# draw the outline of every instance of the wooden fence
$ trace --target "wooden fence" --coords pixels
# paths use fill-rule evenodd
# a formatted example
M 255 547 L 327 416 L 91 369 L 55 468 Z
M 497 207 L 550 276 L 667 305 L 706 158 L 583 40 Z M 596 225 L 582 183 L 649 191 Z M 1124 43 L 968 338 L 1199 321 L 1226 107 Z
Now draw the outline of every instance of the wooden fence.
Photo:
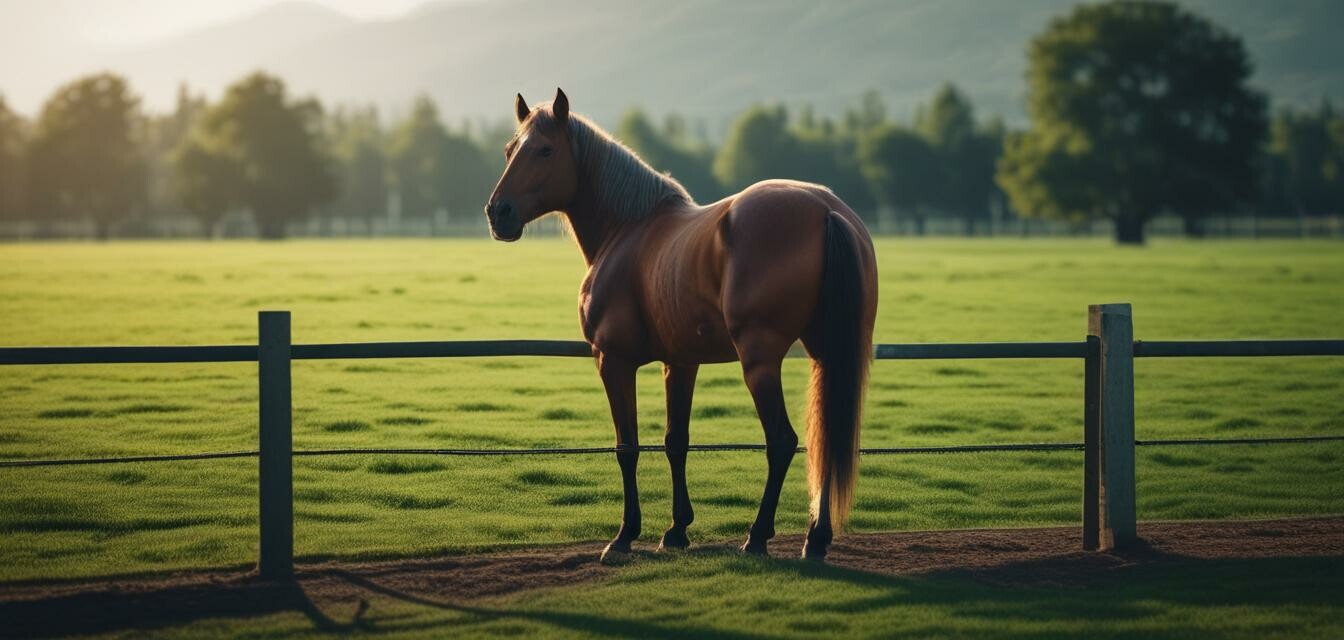
M 874 359 L 1078 359 L 1084 361 L 1084 443 L 1033 443 L 863 450 L 864 454 L 1079 449 L 1084 451 L 1083 542 L 1087 551 L 1122 547 L 1136 541 L 1135 445 L 1276 443 L 1344 440 L 1344 435 L 1292 438 L 1139 441 L 1135 439 L 1133 360 L 1138 357 L 1344 356 L 1344 340 L 1267 340 L 1134 342 L 1130 304 L 1091 305 L 1086 339 L 1078 342 L 879 344 L 874 347 Z M 95 459 L 0 461 L 0 467 L 10 467 L 254 456 L 259 457 L 259 571 L 264 578 L 287 579 L 293 573 L 293 508 L 292 463 L 293 456 L 383 452 L 449 455 L 502 455 L 612 452 L 607 448 L 508 450 L 360 449 L 293 451 L 291 360 L 511 356 L 592 357 L 591 349 L 585 342 L 533 340 L 303 344 L 291 344 L 291 319 L 289 311 L 260 311 L 258 320 L 259 336 L 257 345 L 205 346 L 0 347 L 0 365 L 140 363 L 258 362 L 259 390 L 259 450 L 251 451 Z M 700 445 L 697 450 L 758 450 L 763 445 Z

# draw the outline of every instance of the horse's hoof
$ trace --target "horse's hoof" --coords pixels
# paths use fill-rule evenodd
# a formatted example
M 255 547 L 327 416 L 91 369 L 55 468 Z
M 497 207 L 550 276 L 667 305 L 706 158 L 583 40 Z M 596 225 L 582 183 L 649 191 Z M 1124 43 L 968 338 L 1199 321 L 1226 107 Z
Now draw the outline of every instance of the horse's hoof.
M 690 541 L 684 529 L 679 529 L 671 528 L 665 532 L 657 549 L 659 552 L 667 550 L 686 550 L 690 545 Z
M 600 557 L 600 562 L 604 564 L 617 564 L 627 562 L 632 552 L 631 547 L 628 541 L 618 540 L 614 540 L 604 549 Z
M 768 556 L 767 543 L 765 542 L 754 542 L 749 538 L 740 549 L 742 553 L 760 556 Z
M 818 549 L 816 548 L 811 548 L 805 545 L 802 554 L 802 558 L 806 560 L 818 563 L 824 563 L 827 555 L 827 549 L 823 547 Z

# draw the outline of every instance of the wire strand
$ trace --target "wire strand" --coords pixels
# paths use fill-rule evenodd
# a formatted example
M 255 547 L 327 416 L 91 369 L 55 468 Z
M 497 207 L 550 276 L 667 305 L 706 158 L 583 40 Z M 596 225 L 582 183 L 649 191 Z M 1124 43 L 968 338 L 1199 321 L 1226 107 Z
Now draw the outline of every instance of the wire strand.
M 344 448 L 296 450 L 291 453 L 296 457 L 340 455 L 413 455 L 480 456 L 573 455 L 618 453 L 629 447 L 607 447 L 496 449 L 382 448 Z M 257 450 L 165 455 L 65 459 L 0 460 L 0 468 L 37 467 L 179 461 L 255 457 L 260 454 Z M 1083 451 L 1084 443 L 1005 443 L 995 444 L 924 447 L 860 448 L 861 455 L 893 455 L 1036 451 Z M 1135 446 L 1183 446 L 1297 444 L 1336 441 L 1344 441 L 1344 435 L 1217 439 L 1171 439 L 1135 440 Z M 714 452 L 747 451 L 765 451 L 764 444 L 702 444 L 688 446 L 689 451 Z M 663 452 L 667 449 L 661 445 L 646 445 L 638 448 L 642 452 Z M 805 448 L 800 447 L 797 452 L 804 452 Z

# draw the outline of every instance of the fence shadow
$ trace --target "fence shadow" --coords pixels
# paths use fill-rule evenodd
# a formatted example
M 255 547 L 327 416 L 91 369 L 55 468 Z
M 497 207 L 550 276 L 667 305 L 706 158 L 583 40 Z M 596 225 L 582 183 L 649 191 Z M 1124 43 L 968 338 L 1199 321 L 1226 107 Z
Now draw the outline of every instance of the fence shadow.
M 773 581 L 784 578 L 815 593 L 825 593 L 825 583 L 863 586 L 860 597 L 824 604 L 825 611 L 869 620 L 912 610 L 942 610 L 971 624 L 963 628 L 925 628 L 920 631 L 940 635 L 1004 637 L 1016 625 L 984 623 L 1085 620 L 1124 635 L 1123 626 L 1180 606 L 1337 606 L 1339 593 L 1344 593 L 1344 557 L 1306 557 L 1206 560 L 1141 547 L 1123 554 L 1071 553 L 990 567 L 908 575 L 890 575 L 791 560 L 757 559 L 714 548 L 692 553 L 721 563 L 722 575 Z M 268 583 L 251 576 L 186 584 L 169 581 L 54 593 L 50 596 L 0 602 L 0 619 L 6 636 L 37 637 L 153 631 L 184 627 L 201 620 L 246 620 L 294 611 L 308 618 L 313 632 L 377 631 L 470 632 L 471 625 L 501 620 L 535 623 L 545 628 L 595 635 L 659 638 L 687 637 L 756 638 L 758 633 L 702 625 L 693 614 L 679 620 L 639 620 L 639 601 L 627 600 L 629 616 L 527 607 L 526 599 L 509 598 L 500 606 L 489 600 L 446 598 L 435 592 L 435 575 L 421 577 L 339 569 L 317 569 L 301 573 L 298 582 Z M 461 614 L 448 621 L 385 610 L 390 602 Z M 724 603 L 710 600 L 705 606 L 722 618 Z M 645 563 L 680 563 L 680 557 L 648 558 Z M 1150 633 L 1181 635 L 1178 626 Z
M 0 603 L 0 620 L 4 620 L 3 632 L 6 637 L 59 637 L 75 635 L 167 629 L 210 618 L 249 619 L 290 611 L 302 611 L 311 621 L 315 629 L 325 631 L 351 630 L 359 625 L 358 614 L 351 623 L 339 623 L 328 616 L 313 602 L 299 583 L 269 583 L 250 576 L 234 580 L 209 583 L 175 584 L 168 582 L 157 588 L 107 588 Z

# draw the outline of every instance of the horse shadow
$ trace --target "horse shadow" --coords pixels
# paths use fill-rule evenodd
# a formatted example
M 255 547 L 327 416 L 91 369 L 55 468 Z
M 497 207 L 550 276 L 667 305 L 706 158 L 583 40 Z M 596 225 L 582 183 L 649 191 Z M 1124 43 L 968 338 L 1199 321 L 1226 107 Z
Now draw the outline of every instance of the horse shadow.
M 800 579 L 794 583 L 823 591 L 828 583 L 858 585 L 863 595 L 840 601 L 817 602 L 818 611 L 876 617 L 929 606 L 945 610 L 957 619 L 984 624 L 963 628 L 926 627 L 923 633 L 977 637 L 1041 637 L 1040 627 L 1008 625 L 1008 621 L 1042 623 L 1054 620 L 1084 620 L 1101 624 L 1132 622 L 1160 614 L 1173 605 L 1221 607 L 1243 605 L 1336 605 L 1344 586 L 1344 557 L 1311 557 L 1205 560 L 1140 547 L 1120 554 L 1069 554 L 990 567 L 901 575 L 889 575 L 804 561 L 744 556 L 720 547 L 682 552 L 702 556 L 722 556 L 720 566 L 726 575 L 758 576 L 763 572 Z M 249 576 L 207 583 L 60 593 L 51 596 L 0 602 L 0 626 L 6 636 L 44 637 L 169 629 L 208 619 L 248 619 L 299 611 L 310 621 L 312 631 L 332 633 L 465 631 L 464 625 L 501 620 L 529 621 L 551 628 L 590 635 L 659 638 L 701 637 L 747 639 L 766 636 L 697 624 L 693 611 L 685 619 L 652 621 L 574 611 L 540 611 L 434 597 L 351 571 L 327 568 L 300 572 L 298 581 L 276 583 Z M 450 621 L 409 619 L 399 615 L 368 618 L 369 600 L 379 598 L 466 615 Z M 1150 637 L 1182 636 L 1183 631 L 1177 625 L 1145 630 Z M 634 556 L 633 562 L 677 562 L 677 554 Z M 309 592 L 320 582 L 321 604 Z M 1100 635 L 1123 636 L 1123 631 L 1102 631 Z M 332 601 L 332 588 L 346 595 Z M 1303 589 L 1304 580 L 1316 587 Z

